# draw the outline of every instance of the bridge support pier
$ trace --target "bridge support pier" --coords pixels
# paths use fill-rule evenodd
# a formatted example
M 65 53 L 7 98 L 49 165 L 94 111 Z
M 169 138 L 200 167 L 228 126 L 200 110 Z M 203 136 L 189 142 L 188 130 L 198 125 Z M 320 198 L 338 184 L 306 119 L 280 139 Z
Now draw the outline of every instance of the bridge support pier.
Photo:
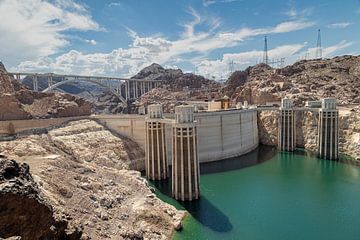
M 279 121 L 278 143 L 278 146 L 280 150 L 287 151 L 294 151 L 296 147 L 296 138 L 295 117 L 295 112 L 293 108 L 293 104 L 292 100 L 285 98 L 283 98 L 281 103 Z
M 135 81 L 135 98 L 136 98 L 140 97 L 138 95 L 138 83 L 139 82 Z
M 336 108 L 336 99 L 331 98 L 327 98 L 322 100 L 322 107 L 319 111 L 318 134 L 318 154 L 320 158 L 332 160 L 338 159 L 338 147 L 339 143 L 338 130 L 338 111 Z
M 48 88 L 50 88 L 53 84 L 53 80 L 51 76 L 49 76 L 47 77 L 48 83 Z
M 37 92 L 38 90 L 38 80 L 37 75 L 35 75 L 32 77 L 33 85 L 33 90 Z
M 145 94 L 145 89 L 144 82 L 141 82 L 141 95 Z
M 175 109 L 176 120 L 172 127 L 173 134 L 172 149 L 173 147 L 172 166 L 172 194 L 173 198 L 183 201 L 190 201 L 199 198 L 200 194 L 199 164 L 198 156 L 197 129 L 194 120 L 194 107 L 186 105 L 182 106 L 177 106 Z
M 165 129 L 165 123 L 161 121 L 163 113 L 162 105 L 158 104 L 148 105 L 148 116 L 145 121 L 146 127 L 146 141 L 145 146 L 146 154 L 145 158 L 146 174 L 147 178 L 151 180 L 161 180 L 167 178 L 167 166 L 166 152 Z

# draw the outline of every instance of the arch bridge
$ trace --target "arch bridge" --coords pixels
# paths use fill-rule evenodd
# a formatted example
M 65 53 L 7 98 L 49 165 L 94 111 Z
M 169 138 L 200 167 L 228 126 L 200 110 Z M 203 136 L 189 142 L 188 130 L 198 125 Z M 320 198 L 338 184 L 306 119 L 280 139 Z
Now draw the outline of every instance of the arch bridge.
M 70 75 L 65 75 L 50 73 L 40 73 L 12 72 L 7 75 L 13 76 L 15 79 L 19 80 L 25 77 L 29 77 L 32 79 L 33 87 L 33 91 L 39 91 L 39 81 L 47 81 L 47 88 L 41 91 L 44 92 L 50 92 L 62 85 L 69 83 L 80 82 L 82 81 L 91 83 L 96 84 L 108 90 L 117 97 L 125 104 L 129 101 L 139 98 L 140 96 L 153 89 L 158 87 L 162 84 L 163 80 L 157 80 L 135 79 L 130 78 L 108 77 L 92 76 Z M 60 81 L 54 81 L 54 79 L 60 79 Z

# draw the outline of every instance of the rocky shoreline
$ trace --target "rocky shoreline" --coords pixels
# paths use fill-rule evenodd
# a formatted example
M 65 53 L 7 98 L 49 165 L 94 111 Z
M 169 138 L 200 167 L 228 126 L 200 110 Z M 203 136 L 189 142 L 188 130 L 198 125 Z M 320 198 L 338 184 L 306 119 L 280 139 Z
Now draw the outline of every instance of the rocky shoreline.
M 81 120 L 68 123 L 62 127 L 51 130 L 46 134 L 23 136 L 15 140 L 6 142 L 0 142 L 0 154 L 7 158 L 17 160 L 13 164 L 18 163 L 28 169 L 33 181 L 28 180 L 37 188 L 39 198 L 43 199 L 55 219 L 61 219 L 66 222 L 65 232 L 77 232 L 75 239 L 169 239 L 175 229 L 180 229 L 185 212 L 177 210 L 172 206 L 163 202 L 155 196 L 154 191 L 141 176 L 140 172 L 130 169 L 134 166 L 132 163 L 144 157 L 143 152 L 136 144 L 114 136 L 102 126 L 92 120 Z M 1 185 L 0 192 L 5 194 L 3 186 L 9 184 L 7 179 L 1 179 Z M 34 223 L 26 227 L 32 230 L 37 227 Z M 14 232 L 14 236 L 20 235 Z

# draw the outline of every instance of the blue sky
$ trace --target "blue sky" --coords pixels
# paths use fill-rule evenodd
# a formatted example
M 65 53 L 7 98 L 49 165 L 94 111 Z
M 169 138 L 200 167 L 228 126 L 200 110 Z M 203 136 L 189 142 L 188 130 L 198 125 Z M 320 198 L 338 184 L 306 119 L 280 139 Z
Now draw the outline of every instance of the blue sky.
M 11 71 L 47 72 L 118 76 L 131 76 L 147 65 L 156 62 L 166 67 L 180 68 L 185 71 L 198 73 L 211 78 L 226 78 L 229 73 L 229 63 L 234 61 L 234 69 L 243 69 L 262 60 L 264 35 L 268 37 L 269 59 L 285 58 L 286 64 L 290 64 L 304 57 L 314 58 L 317 35 L 317 29 L 321 29 L 324 58 L 347 54 L 359 54 L 360 45 L 359 38 L 360 0 L 337 1 L 321 0 L 316 1 L 304 0 L 273 1 L 257 0 L 181 0 L 177 1 L 161 0 L 111 0 L 103 1 L 93 0 L 89 1 L 81 0 L 0 0 L 0 58 Z

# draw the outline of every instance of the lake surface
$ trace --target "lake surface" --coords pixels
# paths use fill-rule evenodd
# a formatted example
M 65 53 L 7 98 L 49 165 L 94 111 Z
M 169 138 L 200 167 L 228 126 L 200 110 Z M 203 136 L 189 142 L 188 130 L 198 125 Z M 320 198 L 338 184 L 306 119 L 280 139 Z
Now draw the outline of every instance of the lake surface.
M 190 214 L 184 221 L 183 230 L 174 234 L 174 239 L 242 239 L 246 240 L 267 239 L 273 240 L 286 239 L 325 239 L 330 240 L 349 239 L 360 240 L 360 167 L 344 163 L 324 160 L 319 159 L 304 151 L 298 151 L 294 153 L 277 152 L 274 148 L 261 147 L 251 153 L 241 157 L 213 163 L 201 165 L 201 197 L 198 201 L 182 203 L 169 198 L 171 187 L 170 182 L 154 182 L 159 197 L 180 209 L 187 209 Z

